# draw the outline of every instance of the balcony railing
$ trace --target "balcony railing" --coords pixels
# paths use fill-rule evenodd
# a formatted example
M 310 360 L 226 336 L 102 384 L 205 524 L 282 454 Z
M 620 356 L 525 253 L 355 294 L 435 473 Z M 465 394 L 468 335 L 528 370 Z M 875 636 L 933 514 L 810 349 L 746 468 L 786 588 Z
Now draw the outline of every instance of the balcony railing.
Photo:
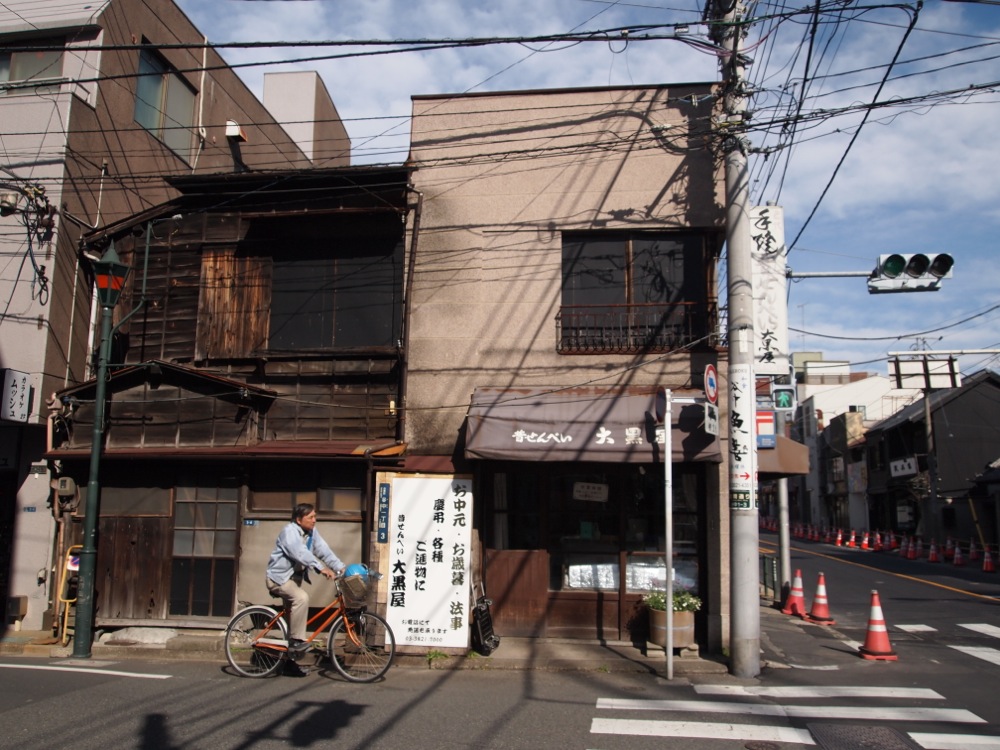
M 706 338 L 715 320 L 708 305 L 692 302 L 667 304 L 654 303 L 629 305 L 563 306 L 557 316 L 557 351 L 564 354 L 583 353 L 627 353 L 645 351 L 669 351 L 689 346 Z

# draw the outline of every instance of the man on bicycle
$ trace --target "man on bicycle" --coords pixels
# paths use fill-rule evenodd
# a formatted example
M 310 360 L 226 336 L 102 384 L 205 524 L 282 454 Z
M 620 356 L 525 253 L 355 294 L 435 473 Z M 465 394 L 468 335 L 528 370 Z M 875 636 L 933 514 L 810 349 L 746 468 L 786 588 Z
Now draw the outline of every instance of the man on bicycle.
M 316 511 L 312 504 L 304 503 L 296 506 L 293 512 L 292 521 L 284 527 L 278 536 L 267 566 L 267 587 L 270 593 L 282 599 L 289 619 L 289 650 L 292 655 L 304 652 L 309 645 L 305 642 L 309 600 L 309 595 L 302 587 L 302 581 L 309 582 L 308 574 L 311 569 L 329 579 L 342 572 L 346 566 L 336 555 L 316 529 Z

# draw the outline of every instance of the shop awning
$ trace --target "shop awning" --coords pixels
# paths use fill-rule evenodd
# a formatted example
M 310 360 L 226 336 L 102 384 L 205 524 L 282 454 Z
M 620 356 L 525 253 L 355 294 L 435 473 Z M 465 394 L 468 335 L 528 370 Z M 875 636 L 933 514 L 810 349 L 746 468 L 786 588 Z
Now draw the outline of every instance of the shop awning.
M 662 462 L 663 428 L 655 423 L 656 388 L 651 386 L 611 389 L 588 387 L 560 388 L 476 388 L 467 418 L 465 452 L 466 458 L 527 461 L 566 461 L 651 463 Z M 671 425 L 673 462 L 705 461 L 722 462 L 719 438 L 704 431 L 704 404 L 695 402 L 695 396 L 703 396 L 700 391 L 673 392 Z
M 808 447 L 781 435 L 777 435 L 775 449 L 758 449 L 758 475 L 760 479 L 774 479 L 794 475 L 802 475 L 809 474 L 809 452 Z

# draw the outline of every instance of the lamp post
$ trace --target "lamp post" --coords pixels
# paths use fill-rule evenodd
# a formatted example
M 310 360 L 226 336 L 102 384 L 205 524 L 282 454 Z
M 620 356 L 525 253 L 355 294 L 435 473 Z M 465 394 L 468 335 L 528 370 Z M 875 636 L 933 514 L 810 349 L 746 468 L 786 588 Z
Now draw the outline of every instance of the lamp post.
M 73 652 L 74 658 L 90 658 L 91 654 L 94 612 L 94 589 L 96 566 L 96 538 L 100 491 L 99 482 L 99 469 L 104 423 L 107 373 L 111 342 L 113 311 L 121 296 L 126 280 L 131 269 L 120 261 L 112 243 L 105 254 L 94 265 L 96 291 L 101 309 L 101 332 L 99 354 L 97 367 L 91 453 L 85 508 L 83 542 L 79 566 L 79 580 Z

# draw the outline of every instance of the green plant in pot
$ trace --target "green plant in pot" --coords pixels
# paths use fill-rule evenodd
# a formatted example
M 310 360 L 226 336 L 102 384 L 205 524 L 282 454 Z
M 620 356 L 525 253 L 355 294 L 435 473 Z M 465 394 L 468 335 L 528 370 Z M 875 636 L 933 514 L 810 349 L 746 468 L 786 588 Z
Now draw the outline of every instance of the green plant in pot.
M 673 590 L 672 644 L 674 648 L 689 648 L 694 646 L 694 612 L 700 609 L 702 602 L 698 596 L 687 590 L 678 588 Z M 665 591 L 651 591 L 642 597 L 649 611 L 650 619 L 650 640 L 657 645 L 666 647 L 666 611 L 667 597 Z
M 673 612 L 694 612 L 700 609 L 702 602 L 698 596 L 685 589 L 673 589 Z M 643 596 L 643 601 L 650 610 L 666 611 L 666 591 L 651 591 Z

